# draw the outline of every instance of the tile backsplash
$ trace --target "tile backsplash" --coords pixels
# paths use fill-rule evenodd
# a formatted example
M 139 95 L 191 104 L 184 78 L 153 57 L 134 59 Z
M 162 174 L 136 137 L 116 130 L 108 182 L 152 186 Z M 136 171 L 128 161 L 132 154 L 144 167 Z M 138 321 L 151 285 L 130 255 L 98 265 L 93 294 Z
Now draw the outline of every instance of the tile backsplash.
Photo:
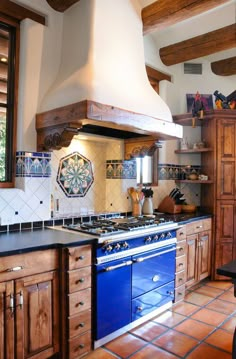
M 19 223 L 38 222 L 50 220 L 52 211 L 55 218 L 67 218 L 103 213 L 130 212 L 132 208 L 131 201 L 127 191 L 128 187 L 136 187 L 136 160 L 126 161 L 120 160 L 123 156 L 123 141 L 119 140 L 80 139 L 75 136 L 69 147 L 48 153 L 44 153 L 20 151 L 16 153 L 16 187 L 12 189 L 0 189 L 0 211 L 1 225 L 11 225 Z M 154 193 L 153 200 L 154 208 L 157 208 L 160 202 L 176 185 L 174 180 L 180 176 L 184 165 L 166 164 L 158 165 L 159 182 L 157 187 L 153 187 Z M 200 190 L 198 185 L 184 185 L 185 198 L 199 206 L 199 196 Z M 80 176 L 82 196 L 71 196 L 65 193 L 65 189 L 73 190 L 74 180 L 78 180 L 77 176 Z M 75 160 L 75 153 L 77 159 L 86 162 L 86 166 L 79 169 Z M 67 164 L 74 160 L 72 167 Z M 83 168 L 82 174 L 78 172 Z M 70 169 L 75 172 L 70 174 Z M 200 169 L 197 165 L 195 169 Z M 82 182 L 84 177 L 86 181 Z

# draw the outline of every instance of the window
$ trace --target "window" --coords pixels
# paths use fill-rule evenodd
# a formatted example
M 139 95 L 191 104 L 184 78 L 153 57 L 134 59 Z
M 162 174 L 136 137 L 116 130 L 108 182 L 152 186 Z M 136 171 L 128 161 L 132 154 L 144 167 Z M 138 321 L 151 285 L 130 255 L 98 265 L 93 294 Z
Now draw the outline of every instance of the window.
M 15 161 L 15 137 L 17 103 L 16 99 L 17 95 L 18 61 L 19 27 L 17 23 L 0 18 L 0 187 L 13 187 L 15 167 L 14 161 Z
M 150 185 L 154 186 L 159 184 L 158 183 L 158 172 L 157 174 L 158 168 L 158 152 L 157 148 L 153 154 L 149 156 L 147 155 L 143 157 L 140 157 L 136 158 L 137 178 L 137 184 Z

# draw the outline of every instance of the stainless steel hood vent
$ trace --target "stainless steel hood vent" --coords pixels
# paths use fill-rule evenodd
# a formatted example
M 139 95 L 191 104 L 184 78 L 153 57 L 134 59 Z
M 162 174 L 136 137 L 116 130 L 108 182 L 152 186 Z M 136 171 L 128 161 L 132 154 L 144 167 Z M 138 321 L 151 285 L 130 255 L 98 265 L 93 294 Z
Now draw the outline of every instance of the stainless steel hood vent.
M 38 133 L 38 149 L 50 149 L 54 142 L 59 144 L 53 147 L 58 148 L 67 141 L 72 133 L 67 128 L 80 129 L 85 132 L 93 129 L 103 134 L 104 128 L 113 129 L 120 138 L 133 137 L 134 133 L 138 135 L 150 135 L 162 139 L 182 137 L 182 126 L 173 123 L 171 113 L 167 105 L 153 89 L 150 84 L 146 73 L 143 43 L 141 8 L 138 0 L 81 0 L 64 12 L 64 25 L 62 47 L 61 66 L 56 80 L 43 100 L 37 117 L 36 126 Z

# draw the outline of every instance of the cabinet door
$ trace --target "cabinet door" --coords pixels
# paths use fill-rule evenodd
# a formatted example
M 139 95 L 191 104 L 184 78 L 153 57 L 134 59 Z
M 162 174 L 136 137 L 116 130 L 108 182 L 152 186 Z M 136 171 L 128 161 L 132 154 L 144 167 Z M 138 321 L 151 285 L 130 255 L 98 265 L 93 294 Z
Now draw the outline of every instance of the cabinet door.
M 236 142 L 235 138 L 236 134 L 236 130 L 235 121 L 228 120 L 218 121 L 217 128 L 217 184 L 217 199 L 234 199 L 236 196 L 236 182 L 235 178 L 236 170 L 235 164 L 236 158 L 235 150 L 236 152 Z
M 216 275 L 216 269 L 229 262 L 236 258 L 235 247 L 236 249 L 236 235 L 235 231 L 236 215 L 236 205 L 234 201 L 217 201 L 216 224 L 216 237 L 215 256 L 214 279 L 225 279 L 225 277 L 220 276 Z
M 198 279 L 197 263 L 198 247 L 198 234 L 195 234 L 187 236 L 186 245 L 186 287 L 189 287 L 195 283 Z
M 211 272 L 211 233 L 210 231 L 206 231 L 198 234 L 198 279 L 201 280 L 209 276 Z
M 14 307 L 13 309 L 14 304 L 13 302 L 14 298 L 14 294 L 13 292 L 14 288 L 12 280 L 7 282 L 0 283 L 0 359 L 14 359 Z
M 17 348 L 17 359 L 33 358 L 42 359 L 48 358 L 59 351 L 58 327 L 59 323 L 58 302 L 59 297 L 58 292 L 58 273 L 53 271 L 23 278 L 15 281 L 16 305 L 16 326 Z

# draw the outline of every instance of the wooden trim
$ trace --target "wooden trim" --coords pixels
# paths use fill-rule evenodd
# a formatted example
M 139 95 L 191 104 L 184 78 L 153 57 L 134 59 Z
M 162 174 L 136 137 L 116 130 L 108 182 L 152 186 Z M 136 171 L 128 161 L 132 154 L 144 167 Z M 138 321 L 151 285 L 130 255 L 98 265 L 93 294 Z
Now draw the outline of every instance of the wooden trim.
M 190 18 L 197 15 L 205 12 L 229 1 L 229 0 L 190 0 L 159 0 L 143 8 L 142 12 L 143 30 L 144 35 L 152 31 L 159 30 L 170 26 L 179 22 Z
M 46 0 L 49 5 L 55 10 L 60 12 L 64 12 L 66 10 L 74 4 L 80 1 L 78 0 Z
M 214 74 L 222 76 L 228 76 L 235 75 L 236 73 L 236 56 L 229 58 L 218 61 L 212 62 L 211 65 L 211 69 Z M 236 43 L 236 38 L 235 41 Z
M 235 47 L 235 42 L 236 24 L 232 24 L 223 28 L 210 32 L 204 34 L 187 40 L 183 41 L 164 47 L 160 48 L 159 52 L 161 59 L 164 64 L 168 66 L 173 65 L 201 57 L 215 53 L 225 50 L 230 49 Z
M 215 118 L 230 119 L 235 119 L 236 114 L 236 110 L 224 109 L 222 110 L 214 110 L 204 111 L 203 119 L 202 120 L 196 119 L 196 126 L 201 126 L 203 125 L 205 120 L 210 120 Z M 184 113 L 186 114 L 174 115 L 173 118 L 173 122 L 179 124 L 183 126 L 192 126 L 192 113 Z
M 170 82 L 171 82 L 171 76 L 164 73 L 147 65 L 146 66 L 146 71 L 149 78 L 149 79 L 153 79 L 159 82 L 159 81 L 166 80 Z
M 37 22 L 43 25 L 45 25 L 45 16 L 39 14 L 32 10 L 28 9 L 9 0 L 1 0 L 0 3 L 0 16 L 6 16 L 19 22 L 26 18 L 28 18 Z

